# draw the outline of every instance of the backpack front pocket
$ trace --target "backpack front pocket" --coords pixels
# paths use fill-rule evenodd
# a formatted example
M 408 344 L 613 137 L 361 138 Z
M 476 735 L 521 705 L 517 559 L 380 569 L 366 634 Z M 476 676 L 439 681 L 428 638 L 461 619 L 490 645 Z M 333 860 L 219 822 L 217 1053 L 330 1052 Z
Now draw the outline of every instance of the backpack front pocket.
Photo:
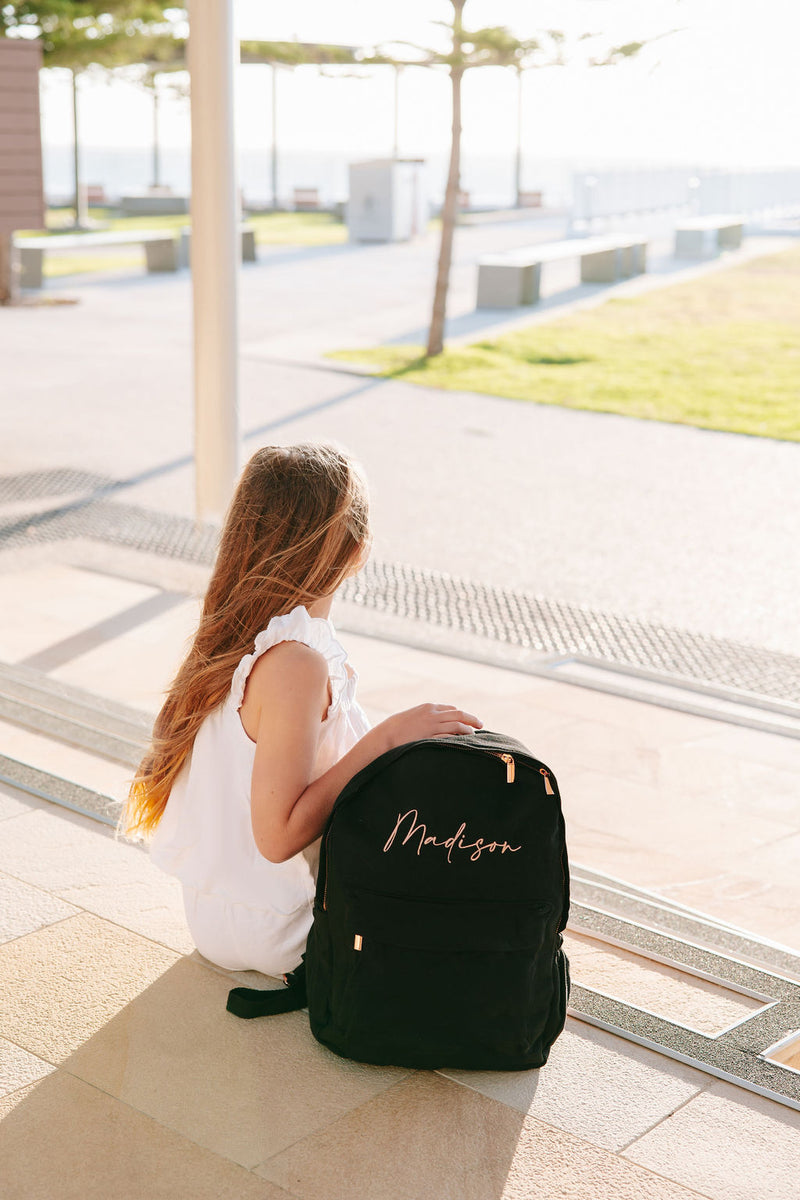
M 364 892 L 353 893 L 347 906 L 349 928 L 339 931 L 335 972 L 343 981 L 331 1019 L 339 1052 L 367 1061 L 420 1067 L 459 1066 L 497 1068 L 539 1065 L 527 1059 L 537 1056 L 541 1034 L 552 1011 L 552 964 L 556 917 L 551 904 L 544 901 L 501 902 L 452 899 L 424 900 Z

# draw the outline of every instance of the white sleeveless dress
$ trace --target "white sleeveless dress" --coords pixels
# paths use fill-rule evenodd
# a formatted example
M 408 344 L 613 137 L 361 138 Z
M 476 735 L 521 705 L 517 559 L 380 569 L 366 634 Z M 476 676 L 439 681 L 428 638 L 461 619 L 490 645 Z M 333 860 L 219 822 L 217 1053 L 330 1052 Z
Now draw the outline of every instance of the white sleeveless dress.
M 260 655 L 281 641 L 300 641 L 323 654 L 328 663 L 332 700 L 322 724 L 312 782 L 339 760 L 371 727 L 355 696 L 358 674 L 349 664 L 330 618 L 312 617 L 302 604 L 285 615 L 274 617 L 256 638 L 254 652 L 244 656 L 234 674 L 229 696 L 203 720 L 190 755 L 175 781 L 164 813 L 149 846 L 152 862 L 181 881 L 188 926 L 199 952 L 214 963 L 229 969 L 254 969 L 270 975 L 280 975 L 299 966 L 311 924 L 320 841 L 283 863 L 270 863 L 257 849 L 251 827 L 250 788 L 256 746 L 243 729 L 239 713 L 249 672 Z

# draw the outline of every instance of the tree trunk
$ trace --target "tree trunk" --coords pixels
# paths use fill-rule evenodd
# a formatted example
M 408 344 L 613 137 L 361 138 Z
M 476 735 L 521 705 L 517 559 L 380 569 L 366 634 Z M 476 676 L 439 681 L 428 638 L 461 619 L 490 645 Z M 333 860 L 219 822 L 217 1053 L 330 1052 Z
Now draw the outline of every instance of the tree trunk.
M 81 181 L 78 109 L 78 72 L 72 69 L 72 79 L 73 141 L 74 209 L 75 213 L 74 228 L 79 229 L 88 227 L 88 216 L 86 204 L 86 195 Z
M 271 176 L 272 206 L 273 210 L 278 210 L 278 169 L 277 120 L 277 64 L 273 63 L 271 67 L 271 120 L 272 124 L 271 135 Z
M 430 357 L 440 354 L 444 346 L 444 332 L 446 313 L 446 305 L 452 256 L 452 249 L 460 185 L 461 99 L 461 84 L 463 76 L 463 68 L 454 65 L 451 69 L 452 99 L 452 135 L 449 168 L 443 207 L 440 247 L 432 313 L 426 354 Z
M 396 63 L 394 66 L 394 92 L 393 115 L 393 141 L 392 156 L 393 160 L 397 160 L 399 153 L 399 85 L 401 68 Z
M 523 95 L 523 71 L 518 68 L 517 75 L 518 90 L 517 101 L 517 125 L 515 167 L 515 204 L 517 208 L 521 207 L 522 177 L 522 149 Z
M 152 115 L 153 119 L 152 130 L 152 174 L 151 187 L 159 188 L 161 183 L 160 162 L 160 146 L 159 109 L 160 99 L 158 90 L 157 77 L 153 76 L 152 88 L 153 110 Z

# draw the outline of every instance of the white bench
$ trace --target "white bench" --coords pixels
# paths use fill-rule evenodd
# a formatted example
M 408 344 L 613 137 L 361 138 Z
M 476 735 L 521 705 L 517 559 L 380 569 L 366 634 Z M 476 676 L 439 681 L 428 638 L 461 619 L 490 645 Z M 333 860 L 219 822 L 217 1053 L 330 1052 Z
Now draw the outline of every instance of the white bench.
M 713 257 L 720 251 L 724 249 L 738 248 L 743 242 L 744 219 L 741 215 L 729 214 L 715 214 L 686 220 L 676 227 L 675 236 L 675 256 L 679 258 L 698 259 Z
M 240 226 L 241 246 L 241 262 L 253 262 L 257 260 L 255 233 L 255 227 L 244 223 Z M 177 248 L 177 262 L 180 267 L 189 267 L 191 250 L 191 226 L 181 227 Z
M 142 244 L 145 250 L 147 272 L 174 271 L 178 266 L 175 234 L 170 230 L 159 231 L 115 231 L 79 234 L 52 235 L 34 238 L 15 238 L 14 244 L 19 250 L 21 272 L 20 285 L 24 288 L 41 288 L 43 283 L 43 260 L 46 251 L 61 250 L 73 251 L 87 248 L 110 247 Z
M 60 249 L 70 251 L 111 246 L 144 245 L 147 272 L 172 272 L 189 265 L 190 231 L 188 227 L 178 231 L 167 229 L 160 231 L 116 231 L 23 238 L 16 238 L 14 244 L 19 249 L 21 273 L 20 286 L 24 288 L 41 288 L 43 284 L 43 261 L 45 251 Z M 255 228 L 250 225 L 241 225 L 241 261 L 256 261 Z
M 648 239 L 640 233 L 608 237 L 574 238 L 558 242 L 544 243 L 482 257 L 478 264 L 477 308 L 505 308 L 538 303 L 540 295 L 541 268 L 545 262 L 573 258 L 580 258 L 582 282 L 614 282 L 646 271 Z

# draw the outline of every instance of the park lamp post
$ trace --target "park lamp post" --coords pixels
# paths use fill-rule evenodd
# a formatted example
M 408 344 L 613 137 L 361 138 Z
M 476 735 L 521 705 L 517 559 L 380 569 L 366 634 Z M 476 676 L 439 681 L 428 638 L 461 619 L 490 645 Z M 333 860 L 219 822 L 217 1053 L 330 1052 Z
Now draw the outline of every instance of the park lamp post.
M 594 216 L 594 195 L 598 182 L 597 177 L 591 174 L 584 177 L 584 182 L 586 205 L 586 229 L 587 235 L 591 233 Z
M 196 520 L 221 522 L 230 500 L 239 471 L 239 425 L 237 379 L 237 292 L 239 217 L 235 170 L 233 104 L 234 49 L 232 0 L 190 0 L 188 61 L 191 83 L 191 178 L 193 335 L 195 426 Z

